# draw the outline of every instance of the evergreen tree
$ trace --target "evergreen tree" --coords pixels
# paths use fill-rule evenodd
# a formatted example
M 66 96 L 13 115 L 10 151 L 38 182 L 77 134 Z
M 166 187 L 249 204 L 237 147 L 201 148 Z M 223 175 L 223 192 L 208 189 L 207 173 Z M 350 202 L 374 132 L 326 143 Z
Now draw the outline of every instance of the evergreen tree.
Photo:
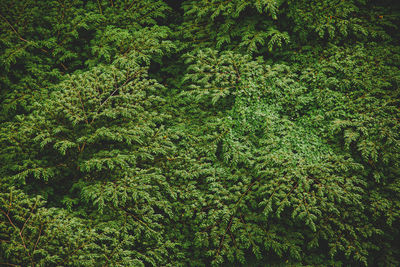
M 399 107 L 400 53 L 399 39 L 400 7 L 398 1 L 340 0 L 250 0 L 118 1 L 112 0 L 74 1 L 4 1 L 0 5 L 0 265 L 13 266 L 399 266 L 400 248 L 396 241 L 400 238 L 400 112 Z

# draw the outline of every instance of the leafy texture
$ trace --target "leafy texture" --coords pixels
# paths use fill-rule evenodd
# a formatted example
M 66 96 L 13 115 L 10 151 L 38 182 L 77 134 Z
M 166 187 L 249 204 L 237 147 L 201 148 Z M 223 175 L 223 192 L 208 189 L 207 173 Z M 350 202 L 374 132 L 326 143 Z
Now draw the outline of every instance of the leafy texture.
M 399 228 L 400 216 L 400 110 L 399 1 L 280 0 L 116 1 L 112 0 L 80 1 L 39 1 L 23 0 L 0 3 L 0 200 L 0 265 L 26 266 L 400 266 Z

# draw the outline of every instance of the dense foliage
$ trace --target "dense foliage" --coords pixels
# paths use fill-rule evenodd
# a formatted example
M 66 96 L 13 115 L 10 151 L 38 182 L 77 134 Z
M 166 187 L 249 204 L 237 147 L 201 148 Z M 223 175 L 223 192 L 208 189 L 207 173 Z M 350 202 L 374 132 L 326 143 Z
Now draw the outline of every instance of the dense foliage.
M 251 0 L 117 1 L 5 0 L 0 3 L 0 265 L 19 266 L 360 266 L 400 266 L 400 179 L 400 6 L 397 0 Z

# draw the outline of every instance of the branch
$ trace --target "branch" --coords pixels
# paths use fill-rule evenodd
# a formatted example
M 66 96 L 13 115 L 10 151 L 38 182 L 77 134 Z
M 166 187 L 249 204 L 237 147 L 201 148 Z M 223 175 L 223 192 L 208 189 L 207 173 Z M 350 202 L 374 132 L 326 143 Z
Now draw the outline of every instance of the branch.
M 216 256 L 217 257 L 220 253 L 223 243 L 223 242 L 228 231 L 229 231 L 233 221 L 234 214 L 233 213 L 230 219 L 230 222 L 229 223 L 221 240 L 220 243 Z
M 218 256 L 221 250 L 223 243 L 223 242 L 228 231 L 230 231 L 231 226 L 233 222 L 234 215 L 236 210 L 234 210 L 232 215 L 231 216 L 230 221 L 220 242 L 220 244 L 217 252 L 217 256 Z M 260 181 L 260 178 L 250 184 L 245 192 L 244 192 L 236 203 L 234 207 L 234 209 L 236 208 L 246 194 L 249 192 L 256 182 Z
M 44 224 L 42 222 L 41 227 L 39 233 L 38 238 L 34 246 L 33 251 L 34 252 L 35 251 L 41 237 L 42 232 Z
M 38 199 L 37 199 L 34 205 L 31 210 L 30 214 L 28 218 L 24 223 L 23 227 L 21 229 L 21 234 L 22 234 L 27 223 L 30 219 L 32 217 L 33 211 L 36 207 L 38 202 Z
M 25 42 L 30 43 L 30 42 L 22 37 L 10 23 L 4 16 L 0 14 L 0 17 L 4 19 L 6 22 L 11 28 L 16 35 L 17 35 L 19 39 Z
M 19 233 L 20 239 L 21 237 L 22 244 L 25 249 L 27 249 L 27 247 L 26 247 L 24 239 L 21 233 L 22 232 L 18 230 L 20 229 L 16 226 L 15 225 L 12 221 L 8 214 L 4 212 L 4 211 L 0 209 L 0 212 L 4 214 L 14 229 L 18 231 Z
M 15 266 L 19 267 L 21 265 L 12 264 L 10 263 L 0 262 L 0 265 Z
M 19 231 L 19 235 L 22 242 L 22 244 L 28 255 L 31 261 L 32 265 L 33 266 L 34 266 L 33 259 L 31 255 L 31 254 L 27 248 L 21 231 Z M 18 231 L 19 230 L 12 221 L 8 214 L 4 212 L 4 211 L 0 209 L 0 212 L 4 214 L 7 218 L 10 223 L 15 229 L 16 230 Z
M 140 68 L 139 70 L 135 72 L 132 76 L 127 78 L 127 79 L 122 85 L 117 87 L 100 105 L 92 119 L 90 123 L 91 125 L 94 122 L 95 116 L 99 112 L 101 108 L 116 92 L 121 88 L 127 84 L 135 78 L 140 71 Z

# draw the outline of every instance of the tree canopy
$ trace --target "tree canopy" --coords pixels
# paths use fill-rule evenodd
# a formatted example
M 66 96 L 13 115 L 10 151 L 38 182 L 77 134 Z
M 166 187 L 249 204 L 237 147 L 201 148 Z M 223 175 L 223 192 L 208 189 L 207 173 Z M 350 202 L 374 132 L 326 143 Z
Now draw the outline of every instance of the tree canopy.
M 400 266 L 400 260 L 400 179 L 400 3 L 394 0 L 223 0 L 172 1 L 62 0 L 2 0 L 0 7 L 0 265 L 11 266 Z

